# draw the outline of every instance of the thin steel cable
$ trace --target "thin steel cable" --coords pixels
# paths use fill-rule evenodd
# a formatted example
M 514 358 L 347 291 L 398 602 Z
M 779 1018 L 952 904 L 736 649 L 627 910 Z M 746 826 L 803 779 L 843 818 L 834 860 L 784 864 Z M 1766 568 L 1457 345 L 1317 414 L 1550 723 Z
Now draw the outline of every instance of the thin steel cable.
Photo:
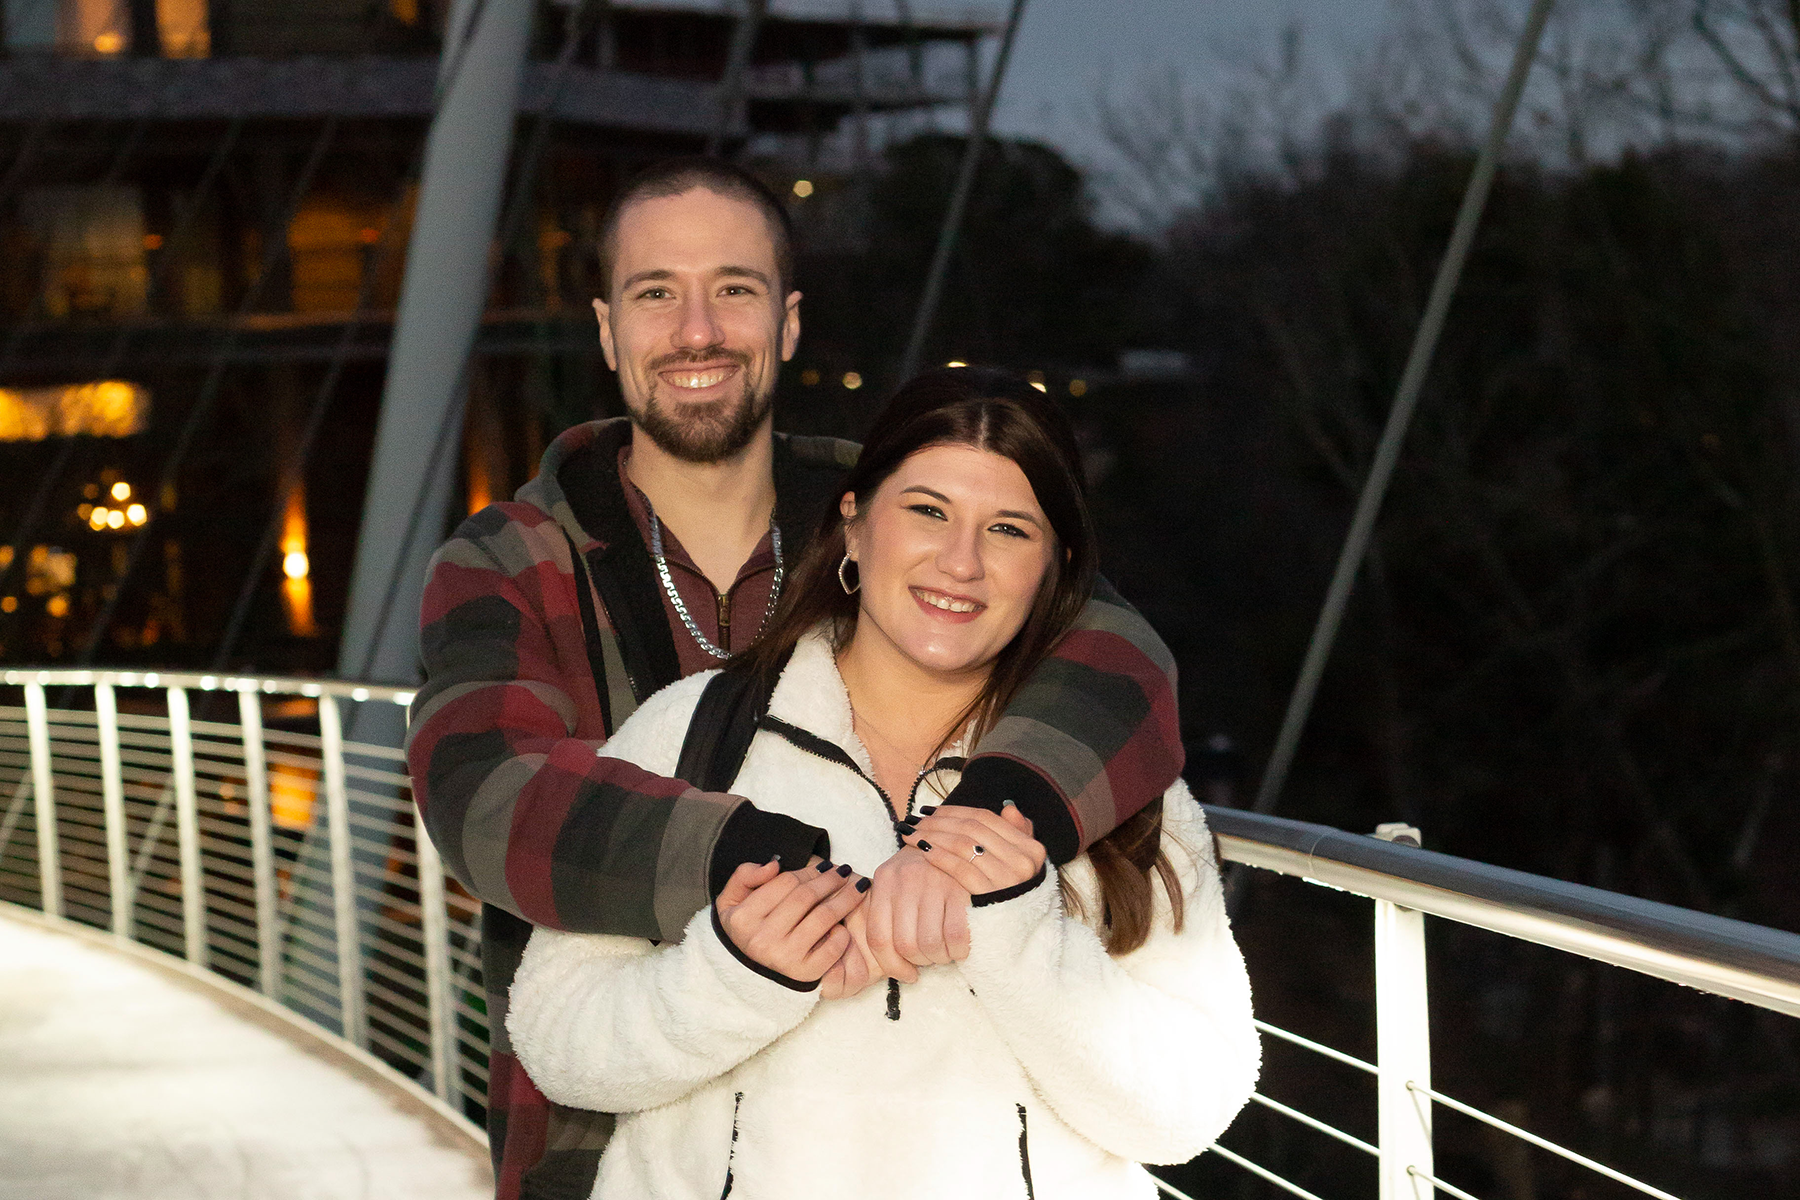
M 1596 1161 L 1427 1087 L 1408 1080 L 1406 1086 L 1408 1090 L 1428 1097 L 1435 1102 L 1609 1178 L 1660 1200 L 1681 1200 L 1679 1198 Z
M 212 664 L 212 671 L 224 671 L 246 624 L 255 597 L 285 521 L 286 498 L 303 482 L 310 454 L 327 415 L 348 358 L 348 352 L 372 304 L 375 284 L 391 261 L 399 243 L 396 233 L 401 224 L 400 215 L 408 190 L 417 182 L 424 152 L 421 141 L 379 234 L 376 252 L 364 272 L 355 309 L 341 331 L 326 372 L 316 392 L 298 446 L 279 477 L 273 510 L 252 558 Z
M 1272 1025 L 1258 1019 L 1252 1021 L 1258 1030 L 1325 1056 L 1373 1075 L 1379 1075 L 1378 1067 L 1372 1064 L 1343 1052 Z
M 142 144 L 149 124 L 148 118 L 140 118 L 131 126 L 131 132 L 114 150 L 105 173 L 93 187 L 106 188 L 116 184 L 126 166 Z M 38 327 L 26 322 L 19 322 L 10 329 L 4 347 L 0 349 L 0 374 L 9 368 L 20 346 Z
M 1301 1111 L 1281 1103 L 1254 1091 L 1250 1096 L 1251 1100 L 1372 1156 L 1379 1157 L 1379 1148 Z
M 1208 1147 L 1208 1151 L 1216 1154 L 1284 1190 L 1305 1200 L 1322 1200 L 1324 1199 L 1260 1165 L 1221 1146 L 1215 1142 Z M 1159 1186 L 1184 1200 L 1191 1200 L 1169 1188 L 1159 1180 Z
M 940 234 L 898 373 L 899 383 L 909 379 L 916 371 L 940 300 L 944 281 L 986 141 L 992 110 L 999 93 L 1027 0 L 1013 0 L 1008 20 L 990 78 L 971 117 L 969 132 L 958 177 Z
M 1371 540 L 1375 524 L 1484 209 L 1513 120 L 1554 0 L 1535 0 L 1519 39 L 1504 88 L 1494 107 L 1489 132 L 1468 182 L 1449 244 L 1440 265 L 1389 414 L 1292 695 L 1253 806 L 1254 812 L 1270 813 L 1279 799 L 1359 570 Z
M 474 359 L 474 338 L 462 350 L 451 401 L 446 404 L 409 513 L 409 517 L 372 627 L 373 635 L 352 678 L 366 678 L 371 669 L 398 592 L 407 557 L 417 535 L 430 488 L 454 432 L 460 425 L 461 409 L 453 398 L 464 394 Z M 498 245 L 510 248 L 515 242 L 528 204 L 534 192 L 548 141 L 548 130 L 567 82 L 569 68 L 581 35 L 574 23 L 555 64 L 545 106 L 537 116 L 517 173 L 517 181 L 501 218 Z M 484 296 L 491 293 L 499 262 L 490 261 Z M 593 0 L 584 0 L 583 13 L 593 10 Z
M 37 488 L 13 534 L 8 566 L 0 572 L 1 591 L 12 571 L 23 567 L 22 551 L 43 518 L 52 491 L 66 469 L 77 444 L 75 438 L 66 438 L 49 468 L 40 474 Z M 243 117 L 236 117 L 217 145 L 195 190 L 195 196 L 203 196 L 212 186 L 234 147 L 243 125 Z M 129 343 L 141 326 L 127 323 L 119 328 L 97 373 L 98 378 L 107 379 L 123 359 Z M 162 285 L 172 272 L 176 256 L 172 253 L 160 258 L 146 285 L 146 306 L 158 296 Z M 184 240 L 198 216 L 200 206 L 196 203 L 185 211 L 168 237 L 171 250 Z
M 14 568 L 22 568 L 21 550 L 42 517 L 49 493 L 66 468 L 75 447 L 75 439 L 66 440 L 56 459 L 42 476 L 33 500 L 10 545 L 13 551 L 6 571 L 0 571 L 0 586 Z M 456 47 L 445 51 L 453 56 L 435 84 L 434 107 L 454 83 L 462 68 L 475 29 L 488 0 L 474 0 L 470 17 L 462 29 Z M 145 526 L 133 539 L 126 571 L 116 582 L 114 597 L 105 607 L 79 660 L 84 663 L 89 661 L 112 618 L 125 585 L 139 558 L 149 527 Z M 234 117 L 214 154 L 196 194 L 202 195 L 224 164 L 241 131 L 244 117 Z M 235 345 L 238 331 L 234 326 L 217 352 L 206 384 L 216 388 L 215 380 L 222 374 L 227 356 Z M 119 364 L 134 328 L 122 328 L 109 351 L 102 377 Z M 252 306 L 268 274 L 268 268 L 274 261 L 266 249 L 263 269 L 245 300 Z M 163 257 L 151 281 L 152 288 L 169 273 L 174 255 Z M 127 150 L 134 150 L 148 128 L 148 118 L 142 118 L 135 125 L 135 136 L 127 144 Z M 6 186 L 10 187 L 14 178 L 22 173 L 27 161 L 24 148 L 9 172 Z M 114 179 L 122 168 L 125 153 L 123 149 L 116 157 L 107 179 Z M 179 453 L 184 453 L 194 428 L 191 418 L 180 440 Z M 199 210 L 196 204 L 177 229 L 184 234 Z M 0 364 L 10 359 L 14 347 L 10 345 L 0 356 Z M 334 130 L 339 118 L 332 116 L 326 122 L 327 130 Z M 208 395 L 196 409 L 210 407 L 211 399 Z M 297 203 L 287 212 L 287 221 L 291 222 Z M 238 316 L 249 310 L 241 304 Z M 330 139 L 322 137 L 321 144 Z
M 768 7 L 767 0 L 745 0 L 746 6 L 734 27 L 724 76 L 719 91 L 718 110 L 714 126 L 706 144 L 705 153 L 710 156 L 718 155 L 721 151 L 744 90 L 744 78 L 752 56 L 762 20 Z
M 1481 1200 L 1469 1193 L 1448 1183 L 1428 1172 L 1422 1171 L 1416 1167 L 1409 1165 L 1406 1170 L 1408 1175 L 1429 1183 L 1433 1186 L 1450 1194 L 1460 1200 Z
M 213 363 L 161 473 L 159 491 L 174 485 L 181 465 L 217 399 L 229 362 L 229 356 L 244 326 L 244 319 L 254 311 L 279 261 L 290 252 L 287 237 L 268 238 L 257 276 L 241 300 L 236 316 L 215 353 Z M 142 557 L 153 525 L 147 523 L 133 536 L 124 569 L 118 574 L 112 596 L 103 608 L 79 656 L 78 663 L 83 666 L 91 664 L 124 595 L 131 576 Z M 292 222 L 339 127 L 339 118 L 334 115 L 325 120 L 308 158 L 288 196 L 280 221 L 271 223 L 271 227 L 285 230 Z

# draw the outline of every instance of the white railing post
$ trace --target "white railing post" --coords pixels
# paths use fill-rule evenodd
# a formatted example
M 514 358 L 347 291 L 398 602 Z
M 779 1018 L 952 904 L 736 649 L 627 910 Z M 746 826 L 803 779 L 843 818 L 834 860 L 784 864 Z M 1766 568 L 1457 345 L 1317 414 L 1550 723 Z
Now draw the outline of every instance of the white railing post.
M 247 813 L 251 837 L 252 870 L 259 955 L 259 989 L 270 998 L 278 998 L 282 955 L 276 917 L 276 892 L 265 746 L 260 695 L 247 687 L 238 693 L 241 740 L 245 767 Z
M 190 714 L 185 688 L 172 685 L 167 690 L 176 810 L 186 959 L 195 965 L 205 967 L 208 961 L 207 927 Z
M 63 912 L 60 867 L 60 856 L 46 700 L 42 683 L 34 681 L 24 685 L 37 834 L 41 900 L 44 913 L 54 918 L 62 918 Z
M 1424 913 L 1381 900 L 1375 900 L 1375 958 L 1377 1017 L 1379 1200 L 1433 1200 L 1432 1102 L 1424 1090 L 1430 1088 L 1430 1033 Z M 1383 825 L 1376 835 L 1387 840 L 1420 844 L 1418 831 L 1405 826 Z
M 414 811 L 415 837 L 428 1008 L 429 1040 L 434 1091 L 439 1098 L 460 1108 L 460 1100 L 455 1097 L 453 1014 L 449 991 L 448 922 L 442 864 L 416 805 Z
M 364 1017 L 360 944 L 352 840 L 344 760 L 342 720 L 336 698 L 328 693 L 319 696 L 319 715 L 328 816 L 332 891 L 343 1038 L 360 1048 L 366 1048 L 366 1025 Z
M 128 830 L 124 806 L 120 745 L 115 691 L 111 683 L 96 683 L 94 690 L 102 784 L 102 794 L 113 933 L 122 939 L 133 935 L 133 900 L 128 873 Z

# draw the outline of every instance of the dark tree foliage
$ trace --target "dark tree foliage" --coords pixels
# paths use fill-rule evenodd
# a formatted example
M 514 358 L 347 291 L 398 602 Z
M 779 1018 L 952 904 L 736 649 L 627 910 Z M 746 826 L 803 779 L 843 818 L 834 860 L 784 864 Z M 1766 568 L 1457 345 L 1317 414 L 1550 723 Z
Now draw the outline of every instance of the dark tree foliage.
M 1005 363 L 1024 369 L 1112 362 L 1131 329 L 1130 293 L 1149 264 L 1149 249 L 1139 241 L 1099 229 L 1091 218 L 1081 175 L 1054 151 L 1037 143 L 997 140 L 988 144 L 953 252 L 924 362 L 962 360 Z M 964 138 L 928 134 L 889 148 L 878 174 L 860 183 L 841 203 L 854 209 L 855 245 L 806 246 L 809 213 L 799 213 L 803 242 L 801 277 L 807 325 L 796 367 L 812 366 L 833 379 L 847 369 L 884 382 L 902 355 L 963 155 Z
M 1790 929 L 1800 929 L 1793 867 L 1800 698 L 1800 439 L 1795 162 L 1667 153 L 1563 175 L 1509 168 L 1497 185 L 1280 813 L 1356 829 L 1408 818 L 1435 849 Z M 1251 777 L 1267 752 L 1472 163 L 1467 155 L 1418 144 L 1384 165 L 1346 151 L 1325 154 L 1302 179 L 1242 178 L 1173 227 L 1146 294 L 1143 335 L 1190 354 L 1197 381 L 1112 391 L 1088 412 L 1118 457 L 1101 491 L 1113 572 L 1164 628 L 1182 660 L 1184 718 L 1195 735 L 1222 728 L 1244 744 Z M 1434 1004 L 1453 1035 L 1438 1044 L 1445 1086 L 1694 1196 L 1778 1194 L 1800 1171 L 1800 1103 L 1793 1033 L 1779 1018 L 1438 923 Z M 1243 924 L 1265 1015 L 1367 1045 L 1367 912 L 1270 886 L 1252 893 Z M 1479 1194 L 1576 1195 L 1579 1187 L 1555 1165 L 1518 1163 L 1466 1127 L 1446 1138 L 1446 1175 Z M 1346 1162 L 1280 1142 L 1253 1116 L 1243 1132 L 1317 1188 L 1344 1177 Z M 1316 1067 L 1272 1055 L 1270 1084 L 1294 1098 L 1322 1088 Z

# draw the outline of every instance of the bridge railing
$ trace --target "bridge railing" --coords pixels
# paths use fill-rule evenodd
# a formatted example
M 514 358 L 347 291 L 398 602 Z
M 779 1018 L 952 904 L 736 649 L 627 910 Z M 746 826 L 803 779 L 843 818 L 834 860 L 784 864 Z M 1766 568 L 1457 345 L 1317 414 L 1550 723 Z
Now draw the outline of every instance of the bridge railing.
M 365 704 L 388 718 L 367 725 L 395 730 L 394 709 L 412 700 L 406 690 L 318 680 L 132 671 L 11 670 L 0 673 L 0 899 L 157 948 L 263 994 L 342 1042 L 374 1056 L 449 1109 L 478 1121 L 486 1099 L 487 1022 L 480 970 L 476 903 L 446 875 L 415 814 L 400 748 L 346 737 L 347 719 Z M 1800 1016 L 1800 936 L 1421 850 L 1413 845 L 1219 807 L 1208 817 L 1227 861 L 1370 898 L 1375 936 L 1376 1062 L 1259 1021 L 1264 1033 L 1370 1075 L 1377 1095 L 1378 1127 L 1372 1142 L 1265 1094 L 1257 1105 L 1371 1157 L 1381 1200 L 1428 1200 L 1436 1192 L 1470 1196 L 1434 1174 L 1432 1116 L 1442 1106 L 1644 1194 L 1674 1200 L 1671 1194 L 1432 1088 L 1425 936 L 1427 914 L 1585 957 L 1792 1016 Z M 1287 1194 L 1318 1199 L 1311 1191 L 1223 1145 L 1212 1151 Z

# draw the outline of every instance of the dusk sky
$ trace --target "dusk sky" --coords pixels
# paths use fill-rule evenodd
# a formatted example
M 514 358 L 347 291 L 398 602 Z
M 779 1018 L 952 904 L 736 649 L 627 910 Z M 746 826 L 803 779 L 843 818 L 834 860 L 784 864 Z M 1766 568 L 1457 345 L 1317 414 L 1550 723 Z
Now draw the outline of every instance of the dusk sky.
M 1077 158 L 1093 139 L 1089 112 L 1094 92 L 1108 80 L 1121 87 L 1147 70 L 1176 65 L 1198 77 L 1219 68 L 1222 53 L 1272 47 L 1282 26 L 1298 19 L 1315 60 L 1325 68 L 1374 45 L 1387 25 L 1392 0 L 1029 0 L 996 117 L 998 132 L 1037 137 L 1061 146 Z M 1003 14 L 1009 6 L 1002 0 L 994 5 Z

